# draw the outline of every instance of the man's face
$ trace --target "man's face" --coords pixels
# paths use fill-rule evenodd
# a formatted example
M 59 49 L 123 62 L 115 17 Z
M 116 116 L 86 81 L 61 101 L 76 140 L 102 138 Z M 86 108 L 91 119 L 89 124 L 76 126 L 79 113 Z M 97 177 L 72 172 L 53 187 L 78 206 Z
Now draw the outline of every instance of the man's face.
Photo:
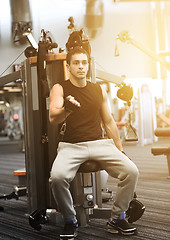
M 80 53 L 81 54 L 76 54 L 72 55 L 70 63 L 70 65 L 68 65 L 68 69 L 71 75 L 76 78 L 80 79 L 84 79 L 85 78 L 88 71 L 88 59 L 86 54 Z

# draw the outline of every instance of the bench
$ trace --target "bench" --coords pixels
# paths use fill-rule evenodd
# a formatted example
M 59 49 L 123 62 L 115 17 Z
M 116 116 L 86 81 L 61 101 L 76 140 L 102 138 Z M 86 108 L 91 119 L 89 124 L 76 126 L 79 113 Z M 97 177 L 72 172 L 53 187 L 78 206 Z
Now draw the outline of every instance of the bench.
M 166 155 L 167 159 L 168 168 L 169 174 L 168 178 L 170 178 L 170 128 L 168 127 L 166 128 L 158 128 L 155 130 L 155 134 L 158 138 L 159 136 L 158 142 L 155 144 L 154 145 L 151 149 L 152 154 L 156 156 L 157 155 Z

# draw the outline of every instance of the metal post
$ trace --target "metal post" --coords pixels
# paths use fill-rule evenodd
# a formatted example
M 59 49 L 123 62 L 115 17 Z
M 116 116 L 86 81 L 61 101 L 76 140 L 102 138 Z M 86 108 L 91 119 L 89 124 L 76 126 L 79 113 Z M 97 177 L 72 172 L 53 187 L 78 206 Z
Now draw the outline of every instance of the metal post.
M 170 179 L 170 154 L 168 155 L 167 156 L 167 161 L 169 174 L 168 179 Z

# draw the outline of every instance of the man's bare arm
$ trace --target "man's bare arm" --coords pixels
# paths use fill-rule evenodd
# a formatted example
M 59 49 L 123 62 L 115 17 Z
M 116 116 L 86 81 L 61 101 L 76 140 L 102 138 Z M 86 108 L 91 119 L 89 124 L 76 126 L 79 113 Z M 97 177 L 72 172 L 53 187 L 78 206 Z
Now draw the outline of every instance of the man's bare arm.
M 61 85 L 57 84 L 55 84 L 52 88 L 50 92 L 50 97 L 49 114 L 49 119 L 51 123 L 57 124 L 62 123 L 65 119 L 70 113 L 71 112 L 67 112 L 64 107 L 63 89 Z
M 121 151 L 123 151 L 123 148 L 121 143 L 119 134 L 117 126 L 110 112 L 109 111 L 107 104 L 107 99 L 105 90 L 102 88 L 103 97 L 103 101 L 101 109 L 101 116 L 102 120 L 106 133 L 108 137 L 108 138 L 113 139 L 114 142 L 116 147 Z
M 65 102 L 64 99 L 63 87 L 59 84 L 55 84 L 51 90 L 50 92 L 50 96 L 49 115 L 49 119 L 51 123 L 58 124 L 63 122 L 77 107 L 80 107 L 80 103 L 76 100 L 75 100 L 73 96 L 70 95 L 66 97 Z

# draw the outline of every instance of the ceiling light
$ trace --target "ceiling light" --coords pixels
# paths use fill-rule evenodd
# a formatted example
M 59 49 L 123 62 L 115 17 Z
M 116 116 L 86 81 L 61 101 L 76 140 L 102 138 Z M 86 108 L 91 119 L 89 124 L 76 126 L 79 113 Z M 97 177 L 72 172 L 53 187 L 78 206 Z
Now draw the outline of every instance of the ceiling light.
M 7 102 L 5 103 L 6 107 L 10 107 L 10 104 Z

